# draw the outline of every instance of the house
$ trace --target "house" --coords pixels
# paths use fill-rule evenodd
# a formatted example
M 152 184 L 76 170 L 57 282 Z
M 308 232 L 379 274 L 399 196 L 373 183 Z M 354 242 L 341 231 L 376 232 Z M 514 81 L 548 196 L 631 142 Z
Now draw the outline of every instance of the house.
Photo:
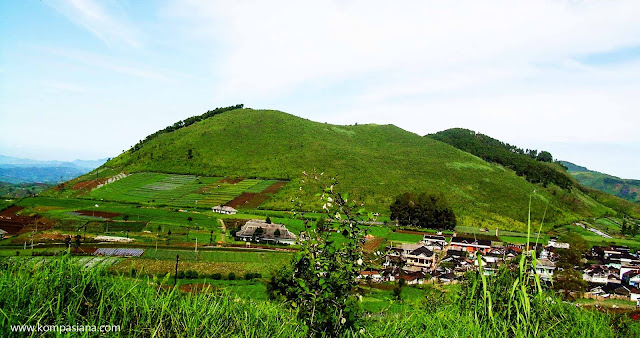
M 540 259 L 536 261 L 536 273 L 541 276 L 543 280 L 550 280 L 553 275 L 553 273 L 555 269 L 555 263 L 547 259 Z
M 423 284 L 425 281 L 425 274 L 421 272 L 417 271 L 419 272 L 415 272 L 401 273 L 397 278 L 402 279 L 406 281 L 406 284 L 410 285 Z
M 631 301 L 636 301 L 637 303 L 640 299 L 640 289 L 633 287 L 629 289 L 629 296 Z
M 622 281 L 627 284 L 634 287 L 639 287 L 640 285 L 640 270 L 629 270 L 622 274 Z
M 384 266 L 403 266 L 418 268 L 417 270 L 428 269 L 432 267 L 436 260 L 436 256 L 434 252 L 426 247 L 422 244 L 404 244 L 404 243 L 397 246 L 389 248 L 389 253 L 387 254 Z
M 1 229 L 0 230 L 0 240 L 4 239 L 5 238 L 6 238 L 8 233 L 5 231 Z
M 396 267 L 390 267 L 392 268 L 387 268 L 381 271 L 381 275 L 383 283 L 384 282 L 394 282 L 399 274 L 400 269 Z
M 599 265 L 594 265 L 585 269 L 583 273 L 583 279 L 588 282 L 598 284 L 606 284 L 610 283 L 619 284 L 621 281 L 619 277 L 619 271 L 617 268 Z
M 237 210 L 229 206 L 223 206 L 217 205 L 212 208 L 213 212 L 216 213 L 232 215 L 237 213 Z
M 456 282 L 456 277 L 453 273 L 449 272 L 450 273 L 441 274 L 437 276 L 437 280 L 442 283 L 446 283 L 445 284 L 454 282 L 455 280 Z
M 446 239 L 444 236 L 429 235 L 425 234 L 423 237 L 422 243 L 429 249 L 433 251 L 440 251 L 444 249 L 447 244 Z
M 474 238 L 460 237 L 453 237 L 450 244 L 450 249 L 457 250 L 461 250 L 469 252 L 474 252 L 478 251 L 483 253 L 487 253 L 491 248 L 491 240 L 484 240 L 480 239 L 480 240 Z
M 421 247 L 412 251 L 408 254 L 406 256 L 407 261 L 407 265 L 415 266 L 423 268 L 430 268 L 435 261 L 436 257 L 434 252 L 430 250 L 425 247 Z
M 243 225 L 240 230 L 236 232 L 235 236 L 236 240 L 262 242 L 276 244 L 285 244 L 289 245 L 296 244 L 297 236 L 291 232 L 282 224 L 268 223 L 264 220 L 250 220 Z
M 606 258 L 610 263 L 623 265 L 630 266 L 628 265 L 636 266 L 640 265 L 640 259 L 637 257 L 631 254 L 627 251 L 624 251 L 618 254 L 611 254 L 606 257 Z
M 381 282 L 382 280 L 382 276 L 380 272 L 376 270 L 364 270 L 366 271 L 361 271 L 357 279 L 360 280 L 370 280 L 374 282 Z
M 558 248 L 563 249 L 569 249 L 570 247 L 570 243 L 558 242 L 556 237 L 551 237 L 548 242 L 548 247 Z

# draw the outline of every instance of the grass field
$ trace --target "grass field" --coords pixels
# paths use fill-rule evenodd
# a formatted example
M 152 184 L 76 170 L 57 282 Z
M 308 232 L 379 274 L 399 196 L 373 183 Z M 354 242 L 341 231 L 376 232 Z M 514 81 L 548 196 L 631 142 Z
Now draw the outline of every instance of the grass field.
M 103 200 L 142 204 L 147 205 L 163 205 L 193 208 L 208 208 L 218 205 L 224 205 L 244 193 L 260 193 L 279 181 L 252 179 L 241 179 L 237 182 L 232 183 L 219 177 L 206 177 L 191 175 L 179 175 L 142 172 L 144 173 L 135 173 L 117 181 L 93 190 L 84 197 L 96 200 Z
M 55 325 L 73 325 L 80 323 L 91 325 L 120 325 L 121 332 L 114 336 L 141 337 L 209 336 L 254 337 L 262 336 L 281 337 L 308 337 L 305 323 L 298 317 L 295 307 L 273 300 L 267 300 L 263 283 L 256 281 L 208 281 L 205 277 L 194 280 L 179 280 L 179 288 L 173 288 L 167 279 L 142 277 L 138 279 L 104 274 L 100 268 L 82 269 L 67 258 L 55 259 L 36 270 L 26 264 L 12 266 L 0 270 L 0 283 L 4 288 L 0 295 L 4 315 L 0 317 L 0 335 L 13 336 L 9 330 L 10 325 L 33 325 L 44 323 Z M 496 311 L 492 320 L 484 318 L 481 306 L 463 306 L 456 292 L 445 292 L 429 287 L 417 288 L 404 286 L 399 299 L 395 299 L 389 289 L 366 289 L 360 302 L 363 312 L 355 329 L 346 333 L 343 337 L 416 337 L 420 336 L 455 337 L 537 336 L 560 337 L 637 337 L 640 332 L 639 324 L 616 315 L 581 309 L 552 297 L 544 306 L 532 301 L 533 314 L 516 323 L 505 318 L 505 311 Z M 190 282 L 206 288 L 205 281 L 209 286 L 209 292 L 187 292 Z M 525 334 L 532 331 L 539 334 Z
M 406 191 L 443 193 L 452 205 L 462 225 L 466 226 L 498 228 L 525 232 L 529 195 L 533 190 L 537 192 L 532 208 L 533 219 L 539 221 L 547 208 L 546 221 L 549 227 L 555 224 L 562 225 L 591 215 L 600 216 L 612 210 L 578 189 L 567 191 L 554 186 L 545 187 L 530 183 L 509 170 L 458 150 L 442 142 L 416 135 L 391 125 L 337 126 L 314 122 L 277 111 L 240 109 L 223 113 L 172 132 L 159 135 L 135 151 L 128 151 L 104 165 L 128 172 L 166 172 L 208 176 L 245 177 L 292 180 L 293 181 L 261 205 L 260 209 L 291 210 L 291 200 L 299 191 L 303 171 L 308 172 L 314 168 L 340 177 L 340 190 L 347 191 L 369 210 L 388 215 L 388 208 L 395 196 Z M 314 191 L 301 196 L 304 205 L 310 210 L 320 210 Z M 185 160 L 190 148 L 194 158 Z

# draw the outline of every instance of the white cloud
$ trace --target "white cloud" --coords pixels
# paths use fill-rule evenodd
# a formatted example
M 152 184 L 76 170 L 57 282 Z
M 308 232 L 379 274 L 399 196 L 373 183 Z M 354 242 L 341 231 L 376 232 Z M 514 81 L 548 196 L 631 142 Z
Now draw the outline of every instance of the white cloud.
M 143 65 L 129 61 L 106 56 L 96 53 L 72 49 L 64 49 L 47 47 L 39 49 L 54 55 L 70 61 L 74 63 L 82 64 L 86 66 L 93 67 L 130 76 L 153 80 L 165 80 L 167 76 L 164 71 L 160 71 L 147 65 Z M 176 75 L 176 72 L 171 75 Z
M 392 123 L 421 134 L 456 126 L 468 127 L 525 147 L 534 146 L 540 141 L 584 143 L 640 142 L 639 125 L 640 64 L 584 64 L 579 61 L 584 56 L 640 45 L 639 1 L 417 1 L 399 2 L 377 1 L 192 1 L 174 3 L 175 14 L 191 24 L 193 34 L 219 43 L 211 50 L 212 66 L 220 78 L 215 97 L 242 99 L 245 103 L 282 102 L 276 109 L 295 107 L 290 113 L 298 114 L 315 105 L 314 96 L 329 99 L 309 114 L 330 122 Z M 339 90 L 347 82 L 349 92 L 334 100 L 323 92 Z M 307 102 L 295 102 L 301 89 Z
M 95 2 L 91 0 L 58 0 L 50 2 L 46 2 L 72 22 L 84 28 L 92 33 L 108 45 L 116 44 L 123 44 L 132 47 L 141 47 L 140 37 L 140 33 L 133 25 L 128 23 L 123 16 L 112 13 L 113 11 L 101 6 L 106 2 Z
M 632 2 L 588 2 L 580 3 L 555 1 L 519 2 L 508 1 L 478 2 L 415 2 L 391 3 L 384 1 L 316 2 L 230 2 L 190 1 L 193 12 L 182 10 L 182 15 L 208 18 L 208 24 L 193 29 L 210 32 L 216 39 L 224 41 L 224 55 L 215 59 L 215 66 L 226 80 L 225 87 L 228 91 L 242 91 L 251 94 L 268 96 L 310 81 L 338 81 L 364 73 L 377 72 L 408 74 L 415 73 L 434 77 L 447 77 L 450 71 L 471 69 L 489 65 L 518 64 L 526 67 L 533 62 L 554 62 L 582 54 L 604 51 L 621 46 L 639 43 L 637 14 L 640 4 Z

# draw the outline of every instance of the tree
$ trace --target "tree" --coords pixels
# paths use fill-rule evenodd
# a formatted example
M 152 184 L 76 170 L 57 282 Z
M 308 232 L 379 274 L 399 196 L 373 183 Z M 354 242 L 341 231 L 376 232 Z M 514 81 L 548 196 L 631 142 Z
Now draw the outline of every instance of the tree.
M 341 336 L 344 331 L 355 326 L 359 307 L 357 297 L 351 291 L 358 283 L 356 279 L 359 275 L 363 262 L 362 248 L 364 243 L 365 228 L 363 224 L 364 220 L 374 218 L 371 214 L 367 215 L 363 209 L 355 210 L 357 203 L 344 194 L 337 192 L 336 187 L 338 182 L 336 178 L 329 178 L 315 171 L 304 176 L 305 185 L 317 185 L 321 190 L 319 196 L 326 216 L 336 224 L 336 230 L 342 234 L 344 240 L 337 244 L 331 238 L 332 232 L 320 231 L 309 226 L 309 221 L 300 210 L 300 200 L 295 198 L 295 216 L 303 220 L 305 228 L 305 239 L 300 250 L 292 261 L 274 274 L 267 285 L 267 291 L 272 299 L 280 299 L 290 303 L 298 308 L 298 317 L 308 325 L 310 335 L 319 336 Z
M 264 233 L 264 229 L 262 227 L 258 227 L 254 232 L 252 236 L 252 241 L 260 240 L 262 237 Z
M 634 224 L 630 224 L 632 225 L 629 225 L 629 233 L 632 238 L 634 238 L 638 233 L 638 226 Z
M 272 219 L 271 221 L 270 217 L 267 217 L 266 220 L 266 224 L 272 224 Z
M 586 291 L 587 283 L 584 279 L 581 272 L 570 267 L 565 267 L 563 268 L 559 267 L 554 275 L 553 281 L 553 289 L 559 291 L 563 291 L 563 295 L 565 299 L 573 299 L 572 293 L 576 292 L 580 294 Z
M 424 228 L 452 230 L 456 227 L 457 222 L 454 211 L 448 204 L 444 196 L 424 193 L 417 195 L 409 193 L 405 193 L 398 196 L 394 202 L 390 207 L 391 214 L 391 218 L 397 220 L 398 224 L 405 226 L 416 226 Z
M 277 238 L 279 238 L 281 235 L 280 229 L 276 229 L 275 233 L 274 231 L 274 236 Z
M 568 243 L 570 246 L 569 250 L 575 252 L 573 253 L 581 258 L 583 254 L 585 254 L 590 247 L 584 238 L 579 234 L 575 232 L 571 231 L 566 234 L 559 237 L 559 241 Z
M 553 158 L 551 154 L 549 152 L 545 151 L 541 151 L 537 156 L 536 158 L 538 161 L 545 162 L 553 162 Z

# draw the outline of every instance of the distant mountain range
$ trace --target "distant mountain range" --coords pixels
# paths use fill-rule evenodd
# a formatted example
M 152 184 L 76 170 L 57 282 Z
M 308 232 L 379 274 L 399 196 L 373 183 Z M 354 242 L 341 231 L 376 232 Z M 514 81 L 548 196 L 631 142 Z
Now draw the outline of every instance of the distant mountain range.
M 582 166 L 577 165 L 573 163 L 565 161 L 560 161 L 560 163 L 567 167 L 569 172 L 578 182 L 588 187 L 602 191 L 610 194 L 633 202 L 640 203 L 640 180 L 626 179 L 622 179 L 618 177 L 607 174 L 594 171 Z
M 87 173 L 105 163 L 108 159 L 88 160 L 60 161 L 43 161 L 19 158 L 0 155 L 0 182 L 15 183 L 13 184 L 24 183 L 46 183 L 53 184 L 66 181 Z

